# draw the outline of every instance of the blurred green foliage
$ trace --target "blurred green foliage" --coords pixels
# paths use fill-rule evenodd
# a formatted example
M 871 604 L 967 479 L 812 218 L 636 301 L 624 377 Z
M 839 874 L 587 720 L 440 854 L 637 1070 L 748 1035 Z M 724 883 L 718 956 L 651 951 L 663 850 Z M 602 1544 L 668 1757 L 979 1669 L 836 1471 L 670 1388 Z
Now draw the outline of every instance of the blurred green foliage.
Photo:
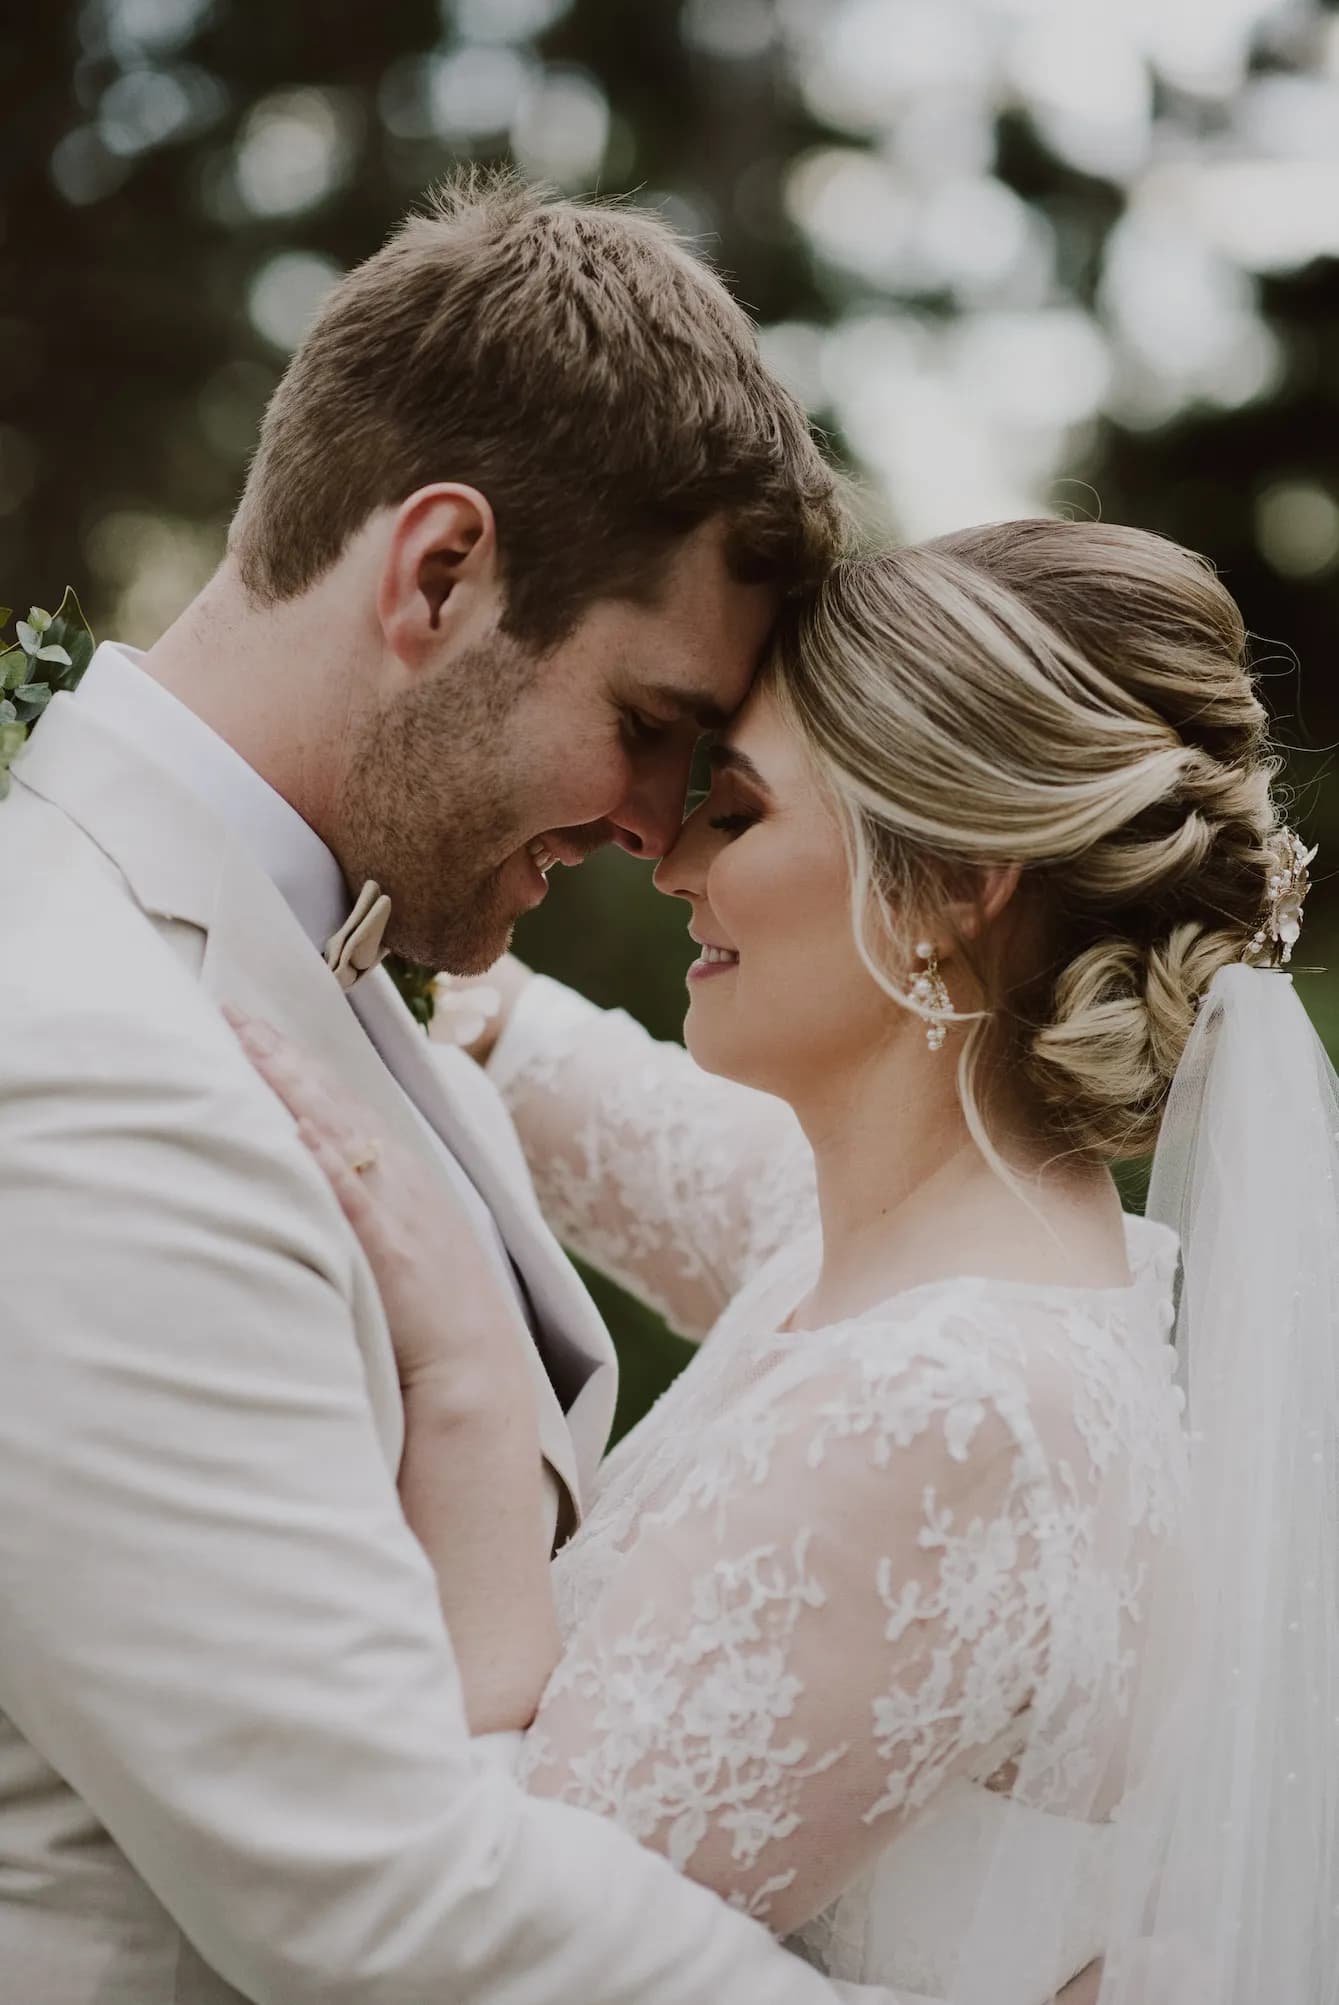
M 0 152 L 0 575 L 40 592 L 77 574 L 97 630 L 143 644 L 177 611 L 216 561 L 265 401 L 324 284 L 377 247 L 401 212 L 458 159 L 512 157 L 542 176 L 666 207 L 731 277 L 840 454 L 865 470 L 871 520 L 896 535 L 925 521 L 913 482 L 952 483 L 966 520 L 1000 511 L 1001 482 L 971 469 L 1027 466 L 1043 502 L 1162 530 L 1216 560 L 1254 632 L 1302 826 L 1322 847 L 1300 964 L 1329 964 L 1339 947 L 1339 901 L 1328 859 L 1339 850 L 1339 793 L 1326 777 L 1339 730 L 1339 247 L 1323 175 L 1339 170 L 1339 24 L 1321 0 L 1198 11 L 1172 0 L 1162 10 L 1083 9 L 1102 47 L 1076 44 L 1075 9 L 1010 9 L 985 0 L 389 0 L 369 10 L 322 0 L 262 9 L 231 0 L 56 0 L 0 20 L 8 105 Z M 517 943 L 533 963 L 675 1035 L 688 956 L 683 910 L 651 894 L 644 868 L 616 853 L 559 876 Z M 646 1400 L 683 1353 L 616 1309 L 620 1330 L 639 1330 L 621 1420 Z M 1339 983 L 1326 973 L 1298 984 L 1333 1047 L 1339 1042 Z M 1226 162 L 1257 175 L 1245 200 L 1211 177 Z

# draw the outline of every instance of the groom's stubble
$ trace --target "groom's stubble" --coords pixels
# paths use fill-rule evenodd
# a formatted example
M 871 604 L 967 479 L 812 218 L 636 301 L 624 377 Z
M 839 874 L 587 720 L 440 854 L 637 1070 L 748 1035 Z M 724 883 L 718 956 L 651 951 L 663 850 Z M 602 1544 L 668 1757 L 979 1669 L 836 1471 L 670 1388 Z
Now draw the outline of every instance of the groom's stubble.
M 507 728 L 518 701 L 540 670 L 540 659 L 500 629 L 454 657 L 447 669 L 399 694 L 374 715 L 350 773 L 334 848 L 352 887 L 372 876 L 393 900 L 387 945 L 421 965 L 460 974 L 481 973 L 505 951 L 518 913 L 500 881 L 501 868 L 534 833 L 534 786 Z

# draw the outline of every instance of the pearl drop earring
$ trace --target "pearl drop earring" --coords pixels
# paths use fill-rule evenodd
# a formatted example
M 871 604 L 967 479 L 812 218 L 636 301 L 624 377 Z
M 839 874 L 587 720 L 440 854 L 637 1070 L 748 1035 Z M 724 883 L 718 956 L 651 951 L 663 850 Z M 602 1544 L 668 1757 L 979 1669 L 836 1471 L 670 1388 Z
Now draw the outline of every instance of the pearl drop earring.
M 943 1047 L 946 1037 L 946 1026 L 940 1014 L 951 1011 L 951 999 L 939 967 L 938 955 L 932 941 L 922 940 L 916 944 L 915 953 L 926 965 L 924 970 L 916 975 L 911 988 L 912 997 L 927 1011 L 926 1036 L 927 1047 L 934 1053 Z

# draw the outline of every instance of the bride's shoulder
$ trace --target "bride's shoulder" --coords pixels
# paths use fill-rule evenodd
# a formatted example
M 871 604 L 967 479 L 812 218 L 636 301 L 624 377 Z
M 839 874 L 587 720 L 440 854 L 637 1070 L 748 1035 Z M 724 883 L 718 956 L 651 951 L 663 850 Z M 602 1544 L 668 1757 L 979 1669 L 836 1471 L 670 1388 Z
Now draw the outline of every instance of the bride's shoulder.
M 1093 1461 L 1133 1454 L 1150 1435 L 1175 1433 L 1181 1406 L 1170 1345 L 1176 1242 L 1168 1230 L 1132 1219 L 1128 1234 L 1131 1281 L 1115 1288 L 1068 1287 L 955 1276 L 914 1286 L 845 1321 L 776 1338 L 772 1394 L 806 1416 L 813 1433 L 812 1452 L 821 1456 L 835 1440 L 856 1441 L 879 1464 L 916 1441 L 931 1440 L 956 1462 L 997 1451 L 1007 1442 L 1042 1464 L 1070 1458 L 1079 1444 Z

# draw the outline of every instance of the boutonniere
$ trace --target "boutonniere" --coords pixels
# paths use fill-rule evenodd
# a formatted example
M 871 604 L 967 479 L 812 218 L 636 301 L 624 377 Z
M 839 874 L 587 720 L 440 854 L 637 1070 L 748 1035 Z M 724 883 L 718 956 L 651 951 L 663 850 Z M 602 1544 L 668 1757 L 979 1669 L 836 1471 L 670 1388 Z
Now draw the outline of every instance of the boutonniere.
M 481 1036 L 489 1021 L 497 1015 L 501 1006 L 501 996 L 497 990 L 486 984 L 439 973 L 434 982 L 435 1004 L 446 1020 L 446 1041 L 467 1049 Z
M 74 691 L 93 656 L 95 639 L 73 589 L 67 588 L 55 614 L 37 606 L 15 624 L 15 638 L 6 646 L 2 636 L 12 617 L 11 609 L 0 607 L 0 801 L 6 797 L 10 784 L 10 767 L 55 693 Z M 384 963 L 416 1021 L 426 1030 L 432 1021 L 437 1001 L 436 974 L 393 955 Z
M 399 992 L 415 1021 L 426 1031 L 432 1023 L 438 1000 L 436 971 L 420 966 L 392 953 L 388 955 L 383 965 Z
M 68 587 L 54 616 L 39 606 L 31 608 L 27 618 L 16 621 L 16 639 L 0 652 L 0 800 L 9 792 L 9 768 L 54 694 L 74 690 L 93 656 L 94 638 L 75 593 Z M 12 618 L 10 609 L 0 607 L 0 634 Z

